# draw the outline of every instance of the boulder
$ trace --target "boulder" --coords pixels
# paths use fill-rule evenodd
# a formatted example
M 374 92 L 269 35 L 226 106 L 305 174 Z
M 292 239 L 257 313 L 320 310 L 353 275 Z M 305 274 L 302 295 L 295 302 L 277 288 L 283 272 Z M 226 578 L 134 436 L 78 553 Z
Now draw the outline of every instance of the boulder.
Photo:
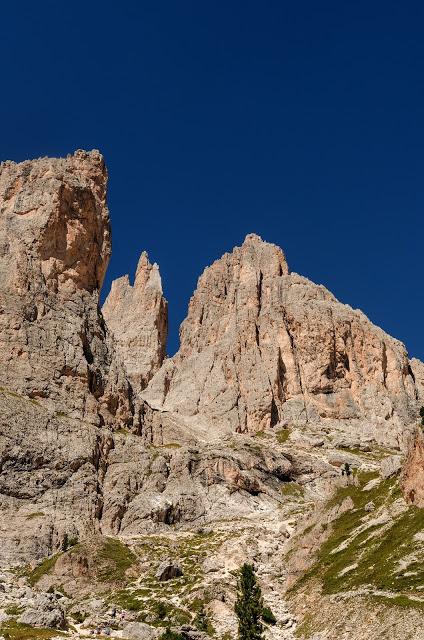
M 166 560 L 161 563 L 158 568 L 155 575 L 156 579 L 162 582 L 178 577 L 183 575 L 181 567 L 179 564 L 171 560 Z
M 34 599 L 32 603 L 18 618 L 18 623 L 26 624 L 34 627 L 66 629 L 66 622 L 64 610 L 53 594 L 41 594 Z
M 123 632 L 123 636 L 129 640 L 156 640 L 160 634 L 160 630 L 152 627 L 144 623 L 140 622 L 131 622 L 125 626 Z

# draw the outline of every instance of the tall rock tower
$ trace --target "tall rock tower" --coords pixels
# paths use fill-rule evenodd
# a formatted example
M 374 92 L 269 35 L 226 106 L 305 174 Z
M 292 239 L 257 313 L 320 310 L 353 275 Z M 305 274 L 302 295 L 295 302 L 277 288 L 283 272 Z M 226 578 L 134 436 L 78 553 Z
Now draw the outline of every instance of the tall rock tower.
M 43 159 L 21 163 L 5 162 L 0 167 L 0 386 L 55 407 L 68 414 L 97 424 L 131 421 L 131 408 L 128 403 L 127 384 L 116 365 L 112 345 L 98 309 L 99 294 L 111 251 L 109 215 L 106 203 L 107 172 L 100 152 L 78 151 L 65 159 Z
M 103 306 L 102 311 L 108 326 L 114 337 L 118 353 L 125 366 L 129 378 L 135 391 L 142 391 L 162 364 L 166 354 L 166 344 L 168 325 L 168 307 L 167 302 L 163 295 L 161 279 L 158 265 L 150 263 L 146 251 L 140 256 L 133 287 L 127 275 L 113 281 L 110 292 Z

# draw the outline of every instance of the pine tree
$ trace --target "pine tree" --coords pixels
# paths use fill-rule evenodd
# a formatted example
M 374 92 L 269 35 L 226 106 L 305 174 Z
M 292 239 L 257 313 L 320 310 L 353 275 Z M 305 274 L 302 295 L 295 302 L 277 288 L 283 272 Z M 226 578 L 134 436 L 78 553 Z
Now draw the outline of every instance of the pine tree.
M 69 546 L 69 540 L 67 532 L 66 534 L 65 532 L 64 537 L 62 543 L 62 551 L 65 552 L 68 550 Z
M 261 593 L 261 589 L 257 582 L 253 565 L 244 563 L 239 572 L 237 591 L 237 599 L 235 605 L 235 612 L 238 618 L 238 640 L 262 640 L 263 636 L 263 626 L 261 621 L 263 610 L 263 602 Z

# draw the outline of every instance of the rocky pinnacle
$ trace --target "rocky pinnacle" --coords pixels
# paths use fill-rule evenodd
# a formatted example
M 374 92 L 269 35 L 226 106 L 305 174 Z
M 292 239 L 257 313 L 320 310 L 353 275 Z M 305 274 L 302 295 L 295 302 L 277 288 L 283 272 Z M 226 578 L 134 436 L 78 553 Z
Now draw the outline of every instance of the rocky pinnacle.
M 134 389 L 141 391 L 146 387 L 153 374 L 157 372 L 165 359 L 168 322 L 168 311 L 167 302 L 163 296 L 161 279 L 158 265 L 150 263 L 146 251 L 140 255 L 133 287 L 127 275 L 113 281 L 110 292 L 103 306 L 102 311 L 108 326 L 113 334 L 118 352 L 123 362 Z

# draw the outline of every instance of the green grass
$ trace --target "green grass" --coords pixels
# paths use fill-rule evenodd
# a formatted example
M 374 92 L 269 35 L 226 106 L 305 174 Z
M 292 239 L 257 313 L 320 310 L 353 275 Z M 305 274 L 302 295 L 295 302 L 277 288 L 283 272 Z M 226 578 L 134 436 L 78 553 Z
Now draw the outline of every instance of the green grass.
M 130 584 L 109 596 L 109 601 L 126 609 L 139 612 L 138 620 L 159 627 L 173 626 L 189 623 L 193 623 L 200 609 L 206 602 L 206 598 L 193 597 L 193 593 L 198 593 L 203 581 L 202 561 L 223 542 L 225 536 L 211 532 L 180 536 L 176 541 L 161 535 L 141 537 L 136 547 L 136 551 L 141 560 L 145 559 L 149 561 L 150 567 L 146 574 L 141 576 L 136 586 Z M 156 580 L 155 574 L 159 565 L 166 557 L 179 562 L 184 575 L 164 582 Z M 210 632 L 212 627 L 207 627 Z
M 130 611 L 139 612 L 138 620 L 149 624 L 156 627 L 166 627 L 170 625 L 180 625 L 189 623 L 192 619 L 191 613 L 185 609 L 177 606 L 164 599 L 158 599 L 154 597 L 146 597 L 146 590 L 142 589 L 127 589 L 119 592 L 113 596 L 113 602 L 121 607 Z
M 98 578 L 100 581 L 111 582 L 125 582 L 126 578 L 126 573 L 129 568 L 137 562 L 137 557 L 128 547 L 118 540 L 113 538 L 106 538 L 96 555 L 96 559 L 99 565 Z
M 45 559 L 40 563 L 32 570 L 25 570 L 23 575 L 26 575 L 31 586 L 34 586 L 42 577 L 50 572 L 54 568 L 55 564 L 61 553 L 58 553 L 54 555 Z
M 35 518 L 42 517 L 45 515 L 44 512 L 38 511 L 39 512 L 34 512 L 27 515 L 26 518 L 28 520 L 34 519 Z
M 304 637 L 308 638 L 314 634 L 317 630 L 313 622 L 313 619 L 311 615 L 307 614 L 305 618 L 301 624 L 296 627 L 295 634 L 295 638 L 304 638 Z
M 127 429 L 123 427 L 121 427 L 117 429 L 112 433 L 126 436 L 132 435 L 131 434 L 131 432 Z
M 165 632 L 161 634 L 159 640 L 184 640 L 184 636 L 167 628 Z
M 4 392 L 3 393 L 8 395 L 11 397 L 24 401 L 28 401 L 35 405 L 39 407 L 42 407 L 41 403 L 33 398 L 19 394 L 13 391 L 7 389 L 3 387 L 0 387 L 0 392 Z
M 297 499 L 302 499 L 304 495 L 304 487 L 298 483 L 294 482 L 286 482 L 280 487 L 280 491 L 283 496 L 290 497 Z
M 50 639 L 56 636 L 64 636 L 65 634 L 56 630 L 43 628 L 35 628 L 28 625 L 18 623 L 13 620 L 9 620 L 0 624 L 0 634 L 7 640 L 27 640 Z
M 24 608 L 15 603 L 10 605 L 5 609 L 5 613 L 10 616 L 19 616 L 24 610 Z
M 379 446 L 373 446 L 372 451 L 365 451 L 357 446 L 350 446 L 345 444 L 338 446 L 339 449 L 347 451 L 352 454 L 357 456 L 362 457 L 370 461 L 379 461 L 389 456 L 399 452 L 399 451 L 386 448 Z
M 288 429 L 281 429 L 276 432 L 277 441 L 281 444 L 285 444 L 288 439 L 290 435 L 290 430 Z
M 386 596 L 380 595 L 371 595 L 367 597 L 373 602 L 377 602 L 384 605 L 392 607 L 394 606 L 407 609 L 414 608 L 423 611 L 424 609 L 424 603 L 404 595 L 397 595 L 393 597 Z
M 159 452 L 162 449 L 177 449 L 181 448 L 181 444 L 174 442 L 168 442 L 170 443 L 166 443 L 155 445 L 149 445 L 149 448 L 154 452 L 156 452 L 156 455 L 160 455 Z
M 372 500 L 377 508 L 394 501 L 400 494 L 396 478 L 390 478 L 381 482 L 369 491 L 362 491 L 362 487 L 369 481 L 369 474 L 361 474 L 361 486 L 349 485 L 338 490 L 335 497 L 328 502 L 328 508 L 332 508 L 343 501 L 348 496 L 353 500 L 354 508 L 344 513 L 330 525 L 330 535 L 320 548 L 314 566 L 294 585 L 294 591 L 311 578 L 317 578 L 321 581 L 324 594 L 329 594 L 356 589 L 368 585 L 375 589 L 388 591 L 395 594 L 395 598 L 385 598 L 385 603 L 390 605 L 407 606 L 424 609 L 424 602 L 410 599 L 408 595 L 420 595 L 420 590 L 424 585 L 424 552 L 414 540 L 415 534 L 424 530 L 424 511 L 412 506 L 398 516 L 389 528 L 381 524 L 363 526 L 366 513 L 365 505 Z M 399 571 L 399 562 L 414 550 L 418 553 L 418 559 L 410 564 L 403 571 Z M 351 566 L 349 571 L 341 573 Z

